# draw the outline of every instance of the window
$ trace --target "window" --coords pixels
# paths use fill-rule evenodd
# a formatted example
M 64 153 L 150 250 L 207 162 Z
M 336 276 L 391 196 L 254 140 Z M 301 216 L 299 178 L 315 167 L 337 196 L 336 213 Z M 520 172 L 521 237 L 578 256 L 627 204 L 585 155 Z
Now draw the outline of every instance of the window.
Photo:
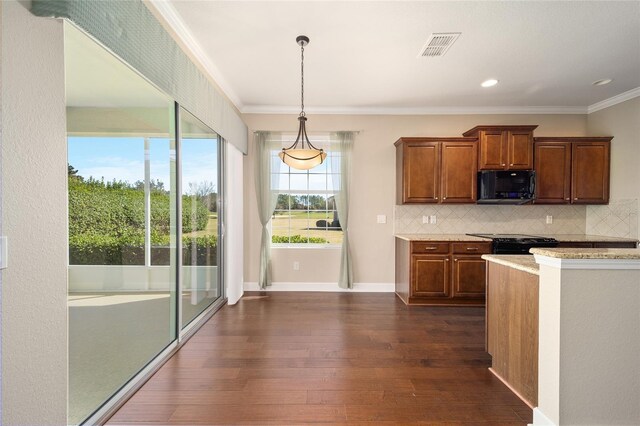
M 338 245 L 342 243 L 343 235 L 335 203 L 332 185 L 335 177 L 331 172 L 331 165 L 339 161 L 339 154 L 328 151 L 328 155 L 324 163 L 310 170 L 298 170 L 291 168 L 282 162 L 278 156 L 279 150 L 272 150 L 273 184 L 277 186 L 279 193 L 275 211 L 271 221 L 272 237 L 272 244 L 293 244 Z M 317 144 L 315 136 L 313 144 Z

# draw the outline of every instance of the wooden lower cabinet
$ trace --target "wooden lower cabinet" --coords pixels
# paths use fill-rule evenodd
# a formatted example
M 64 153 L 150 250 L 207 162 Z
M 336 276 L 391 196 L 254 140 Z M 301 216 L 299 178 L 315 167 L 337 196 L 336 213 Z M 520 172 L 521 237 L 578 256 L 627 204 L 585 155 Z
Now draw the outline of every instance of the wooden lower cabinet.
M 491 242 L 456 242 L 440 241 L 436 242 L 414 241 L 407 241 L 396 237 L 396 293 L 406 304 L 427 305 L 466 305 L 483 306 L 485 298 L 485 262 L 480 256 L 491 252 Z
M 475 256 L 453 255 L 452 294 L 454 298 L 471 298 L 480 299 L 484 298 L 485 294 L 486 261 L 479 256 Z
M 450 291 L 449 285 L 450 279 L 449 265 L 450 259 L 446 256 L 412 255 L 411 258 L 411 294 L 415 297 L 449 297 Z

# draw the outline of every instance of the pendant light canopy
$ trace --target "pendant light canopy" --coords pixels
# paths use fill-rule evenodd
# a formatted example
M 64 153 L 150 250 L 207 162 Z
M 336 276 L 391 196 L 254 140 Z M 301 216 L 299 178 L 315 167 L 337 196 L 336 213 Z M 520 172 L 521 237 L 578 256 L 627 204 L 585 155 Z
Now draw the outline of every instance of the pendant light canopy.
M 307 119 L 304 110 L 304 48 L 309 42 L 309 38 L 303 35 L 299 35 L 296 39 L 297 44 L 301 46 L 301 111 L 298 118 L 299 126 L 297 137 L 293 145 L 287 148 L 283 148 L 279 155 L 283 162 L 293 168 L 301 170 L 308 170 L 323 163 L 327 155 L 322 149 L 319 149 L 312 145 L 307 136 L 306 129 L 306 123 Z

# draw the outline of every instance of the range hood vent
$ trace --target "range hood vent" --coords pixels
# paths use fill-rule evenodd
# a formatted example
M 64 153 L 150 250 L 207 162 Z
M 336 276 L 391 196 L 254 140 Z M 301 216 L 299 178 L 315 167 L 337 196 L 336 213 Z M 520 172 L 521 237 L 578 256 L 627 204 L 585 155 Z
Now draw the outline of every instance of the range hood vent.
M 432 33 L 420 52 L 419 57 L 436 57 L 443 56 L 458 38 L 462 34 L 459 32 L 452 32 L 450 33 Z

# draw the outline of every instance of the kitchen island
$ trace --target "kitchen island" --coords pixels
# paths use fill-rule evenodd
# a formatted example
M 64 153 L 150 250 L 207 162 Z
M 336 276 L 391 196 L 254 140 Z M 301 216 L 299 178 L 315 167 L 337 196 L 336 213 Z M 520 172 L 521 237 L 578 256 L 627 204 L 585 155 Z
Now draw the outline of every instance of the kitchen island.
M 492 371 L 526 402 L 534 408 L 534 425 L 640 424 L 640 314 L 640 249 L 557 248 L 531 248 L 532 256 L 482 256 L 488 262 L 487 307 L 487 347 L 493 357 Z M 536 272 L 532 257 L 539 268 Z

